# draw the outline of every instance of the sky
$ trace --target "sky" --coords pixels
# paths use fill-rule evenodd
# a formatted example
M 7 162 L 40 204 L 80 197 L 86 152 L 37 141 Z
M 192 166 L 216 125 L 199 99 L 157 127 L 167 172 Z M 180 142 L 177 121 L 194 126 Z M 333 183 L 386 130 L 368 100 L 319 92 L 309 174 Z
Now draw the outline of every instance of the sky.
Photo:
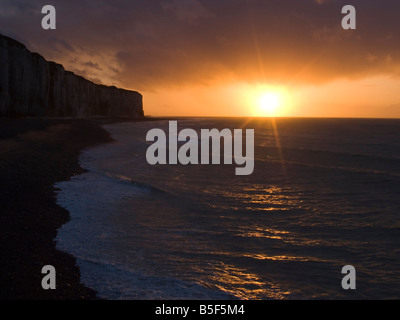
M 67 69 L 97 83 L 138 91 L 143 94 L 145 114 L 152 116 L 282 116 L 305 117 L 365 117 L 400 118 L 400 1 L 396 0 L 199 0 L 45 0 L 0 0 L 0 33 L 24 43 L 29 49 L 42 55 L 48 60 L 60 63 Z M 40 24 L 44 15 L 40 10 L 49 3 L 56 8 L 56 30 L 44 30 Z M 342 7 L 350 4 L 356 8 L 356 30 L 344 30 L 341 23 L 346 14 L 342 14 Z

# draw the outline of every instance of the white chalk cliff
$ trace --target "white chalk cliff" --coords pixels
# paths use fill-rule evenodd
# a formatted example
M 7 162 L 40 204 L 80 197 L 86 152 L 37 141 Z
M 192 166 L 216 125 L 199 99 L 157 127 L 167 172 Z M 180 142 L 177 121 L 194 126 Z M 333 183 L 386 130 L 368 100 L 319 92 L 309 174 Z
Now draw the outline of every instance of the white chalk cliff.
M 78 118 L 93 117 L 116 117 L 143 118 L 143 110 L 142 95 L 137 92 L 96 84 L 64 69 L 62 65 L 47 61 L 39 54 L 30 52 L 24 45 L 10 38 L 0 34 L 0 116 L 13 117 L 35 116 L 52 117 L 74 117 Z

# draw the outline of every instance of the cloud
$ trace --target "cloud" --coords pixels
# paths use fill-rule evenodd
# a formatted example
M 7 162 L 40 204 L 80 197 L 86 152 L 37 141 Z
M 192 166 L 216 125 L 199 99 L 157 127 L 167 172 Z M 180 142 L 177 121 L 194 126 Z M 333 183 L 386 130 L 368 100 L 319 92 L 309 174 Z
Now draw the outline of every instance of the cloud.
M 41 19 L 40 10 L 46 1 L 7 1 L 1 0 L 0 32 L 14 37 L 49 59 L 62 63 L 67 68 L 107 84 L 112 84 L 135 89 L 148 89 L 160 86 L 174 86 L 191 83 L 211 83 L 224 77 L 247 82 L 322 83 L 341 78 L 360 78 L 377 74 L 399 76 L 400 64 L 400 21 L 398 17 L 400 2 L 396 0 L 379 1 L 375 0 L 354 1 L 357 12 L 357 30 L 344 31 L 341 27 L 341 8 L 348 3 L 344 1 L 298 0 L 273 1 L 259 0 L 184 0 L 134 1 L 113 0 L 51 1 L 57 10 L 57 31 L 43 31 L 40 26 Z
M 171 1 L 166 1 L 162 3 L 162 7 L 168 12 L 174 14 L 179 20 L 190 24 L 194 24 L 199 23 L 200 20 L 204 18 L 215 17 L 213 13 L 209 11 L 209 10 L 198 1 L 194 0 L 175 0 Z

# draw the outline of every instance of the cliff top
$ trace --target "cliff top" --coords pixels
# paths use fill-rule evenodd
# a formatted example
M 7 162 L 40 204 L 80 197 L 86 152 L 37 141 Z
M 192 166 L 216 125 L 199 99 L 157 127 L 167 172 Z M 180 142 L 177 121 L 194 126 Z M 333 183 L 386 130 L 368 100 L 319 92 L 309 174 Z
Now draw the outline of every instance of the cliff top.
M 28 50 L 25 45 L 21 43 L 16 40 L 9 37 L 5 36 L 0 33 L 0 38 L 2 38 L 8 42 L 9 44 L 10 45 L 26 49 Z

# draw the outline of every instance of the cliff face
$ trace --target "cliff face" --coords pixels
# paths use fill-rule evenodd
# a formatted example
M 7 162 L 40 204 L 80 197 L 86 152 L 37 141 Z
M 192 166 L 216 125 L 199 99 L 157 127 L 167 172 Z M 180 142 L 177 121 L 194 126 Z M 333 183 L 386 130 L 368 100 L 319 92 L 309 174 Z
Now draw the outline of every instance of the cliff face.
M 102 116 L 107 117 L 118 117 L 143 118 L 143 112 L 142 95 L 136 92 L 95 84 L 64 69 L 62 65 L 47 61 L 40 55 L 29 51 L 24 45 L 10 38 L 0 35 L 0 116 L 14 117 L 27 116 L 66 117 L 77 117 L 77 118 Z

